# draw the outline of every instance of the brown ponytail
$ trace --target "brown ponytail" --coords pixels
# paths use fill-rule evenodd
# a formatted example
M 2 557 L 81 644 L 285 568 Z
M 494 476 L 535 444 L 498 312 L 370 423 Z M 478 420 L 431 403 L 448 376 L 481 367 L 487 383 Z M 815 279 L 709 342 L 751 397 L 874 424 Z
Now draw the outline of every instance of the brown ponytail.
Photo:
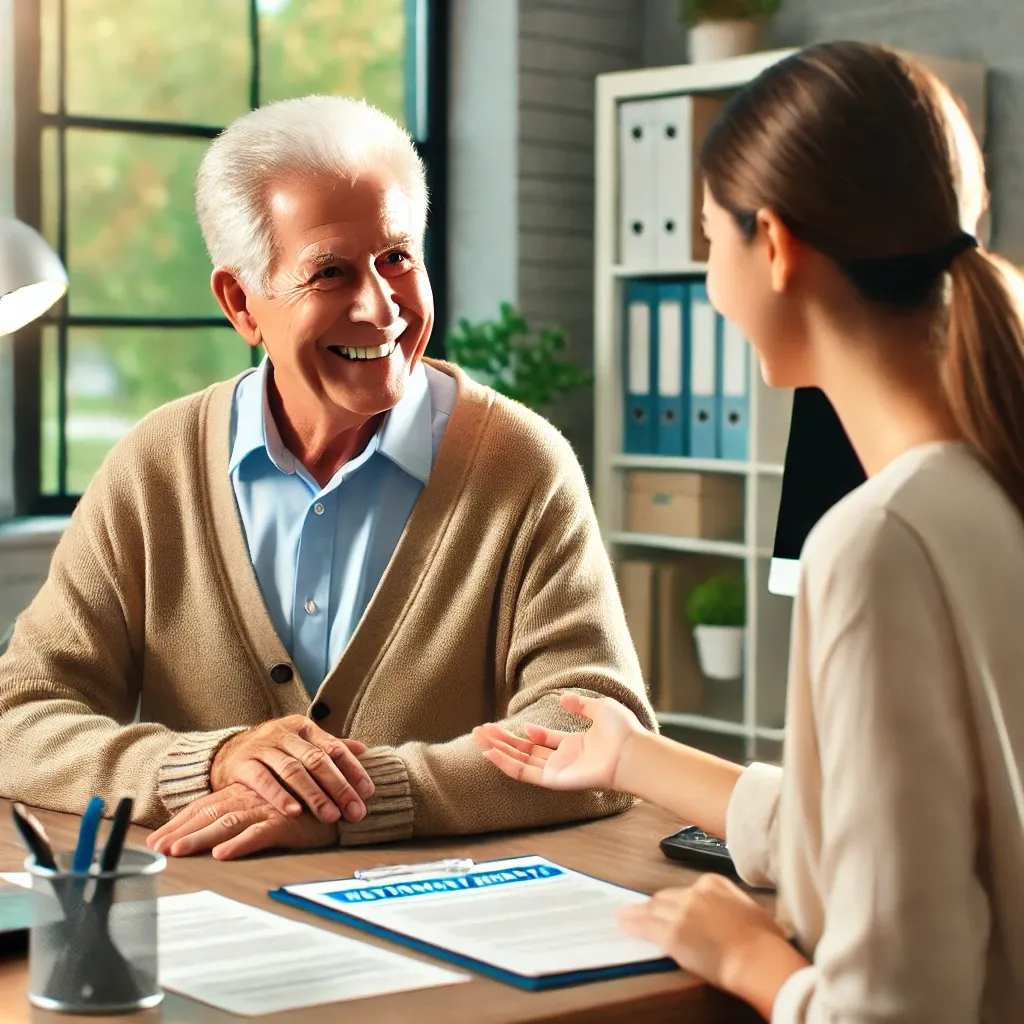
M 771 67 L 733 98 L 707 136 L 701 154 L 701 170 L 716 202 L 732 213 L 743 234 L 754 237 L 757 210 L 772 209 L 795 235 L 836 261 L 865 300 L 897 310 L 933 310 L 937 328 L 944 325 L 943 372 L 949 403 L 959 427 L 1024 515 L 1024 281 L 1006 261 L 962 243 L 974 232 L 987 200 L 981 151 L 962 111 L 944 85 L 929 70 L 883 47 L 846 41 L 808 48 Z
M 1024 513 L 1024 283 L 1014 268 L 1000 257 L 972 250 L 955 259 L 950 269 L 951 289 L 944 370 L 946 392 L 957 424 L 967 441 L 986 459 L 990 468 L 1019 509 Z

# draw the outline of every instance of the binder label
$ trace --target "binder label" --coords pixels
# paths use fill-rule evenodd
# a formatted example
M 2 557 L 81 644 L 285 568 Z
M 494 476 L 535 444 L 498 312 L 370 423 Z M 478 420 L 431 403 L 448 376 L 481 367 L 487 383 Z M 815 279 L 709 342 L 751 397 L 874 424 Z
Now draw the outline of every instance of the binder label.
M 659 396 L 676 397 L 681 396 L 683 379 L 682 314 L 681 304 L 677 301 L 661 301 L 658 310 L 659 336 L 658 391 Z
M 630 394 L 647 395 L 651 392 L 650 369 L 650 310 L 646 302 L 634 302 L 629 305 L 628 342 L 628 389 Z
M 722 380 L 723 394 L 732 397 L 745 397 L 747 393 L 747 342 L 736 326 L 728 321 L 724 324 L 723 345 L 723 376 Z
M 716 391 L 716 357 L 715 348 L 716 314 L 710 303 L 702 301 L 693 301 L 692 306 L 692 315 L 693 339 L 691 353 L 691 394 L 712 397 Z

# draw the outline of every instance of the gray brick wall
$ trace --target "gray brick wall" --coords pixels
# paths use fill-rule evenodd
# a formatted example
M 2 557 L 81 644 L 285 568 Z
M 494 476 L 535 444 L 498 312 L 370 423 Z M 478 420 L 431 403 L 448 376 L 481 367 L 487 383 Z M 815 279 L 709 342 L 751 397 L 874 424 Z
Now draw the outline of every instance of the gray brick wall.
M 643 0 L 519 0 L 518 203 L 518 297 L 521 308 L 531 326 L 561 325 L 569 334 L 569 354 L 575 362 L 590 368 L 593 354 L 594 80 L 599 73 L 642 65 Z M 587 389 L 559 402 L 551 416 L 572 442 L 588 474 L 592 463 L 592 393 Z

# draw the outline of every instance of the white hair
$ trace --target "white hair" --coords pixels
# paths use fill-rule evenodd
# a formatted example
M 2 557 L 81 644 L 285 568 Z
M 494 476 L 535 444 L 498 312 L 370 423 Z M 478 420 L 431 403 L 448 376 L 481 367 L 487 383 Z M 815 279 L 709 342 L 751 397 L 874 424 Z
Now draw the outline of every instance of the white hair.
M 196 212 L 212 264 L 230 269 L 244 285 L 261 294 L 268 294 L 274 246 L 267 208 L 267 188 L 273 182 L 291 174 L 338 175 L 350 178 L 382 164 L 392 171 L 411 200 L 416 217 L 415 230 L 421 239 L 425 229 L 428 200 L 424 167 L 407 132 L 390 117 L 361 100 L 315 95 L 268 104 L 237 119 L 212 141 L 201 162 L 195 188 Z

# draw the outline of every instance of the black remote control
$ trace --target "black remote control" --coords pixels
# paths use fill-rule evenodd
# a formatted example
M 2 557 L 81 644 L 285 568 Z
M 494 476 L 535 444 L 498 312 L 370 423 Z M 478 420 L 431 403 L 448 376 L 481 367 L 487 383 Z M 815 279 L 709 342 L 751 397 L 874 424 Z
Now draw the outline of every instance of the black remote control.
M 666 856 L 697 870 L 718 872 L 737 878 L 737 872 L 725 842 L 720 839 L 710 836 L 698 828 L 691 826 L 661 840 L 660 848 Z

